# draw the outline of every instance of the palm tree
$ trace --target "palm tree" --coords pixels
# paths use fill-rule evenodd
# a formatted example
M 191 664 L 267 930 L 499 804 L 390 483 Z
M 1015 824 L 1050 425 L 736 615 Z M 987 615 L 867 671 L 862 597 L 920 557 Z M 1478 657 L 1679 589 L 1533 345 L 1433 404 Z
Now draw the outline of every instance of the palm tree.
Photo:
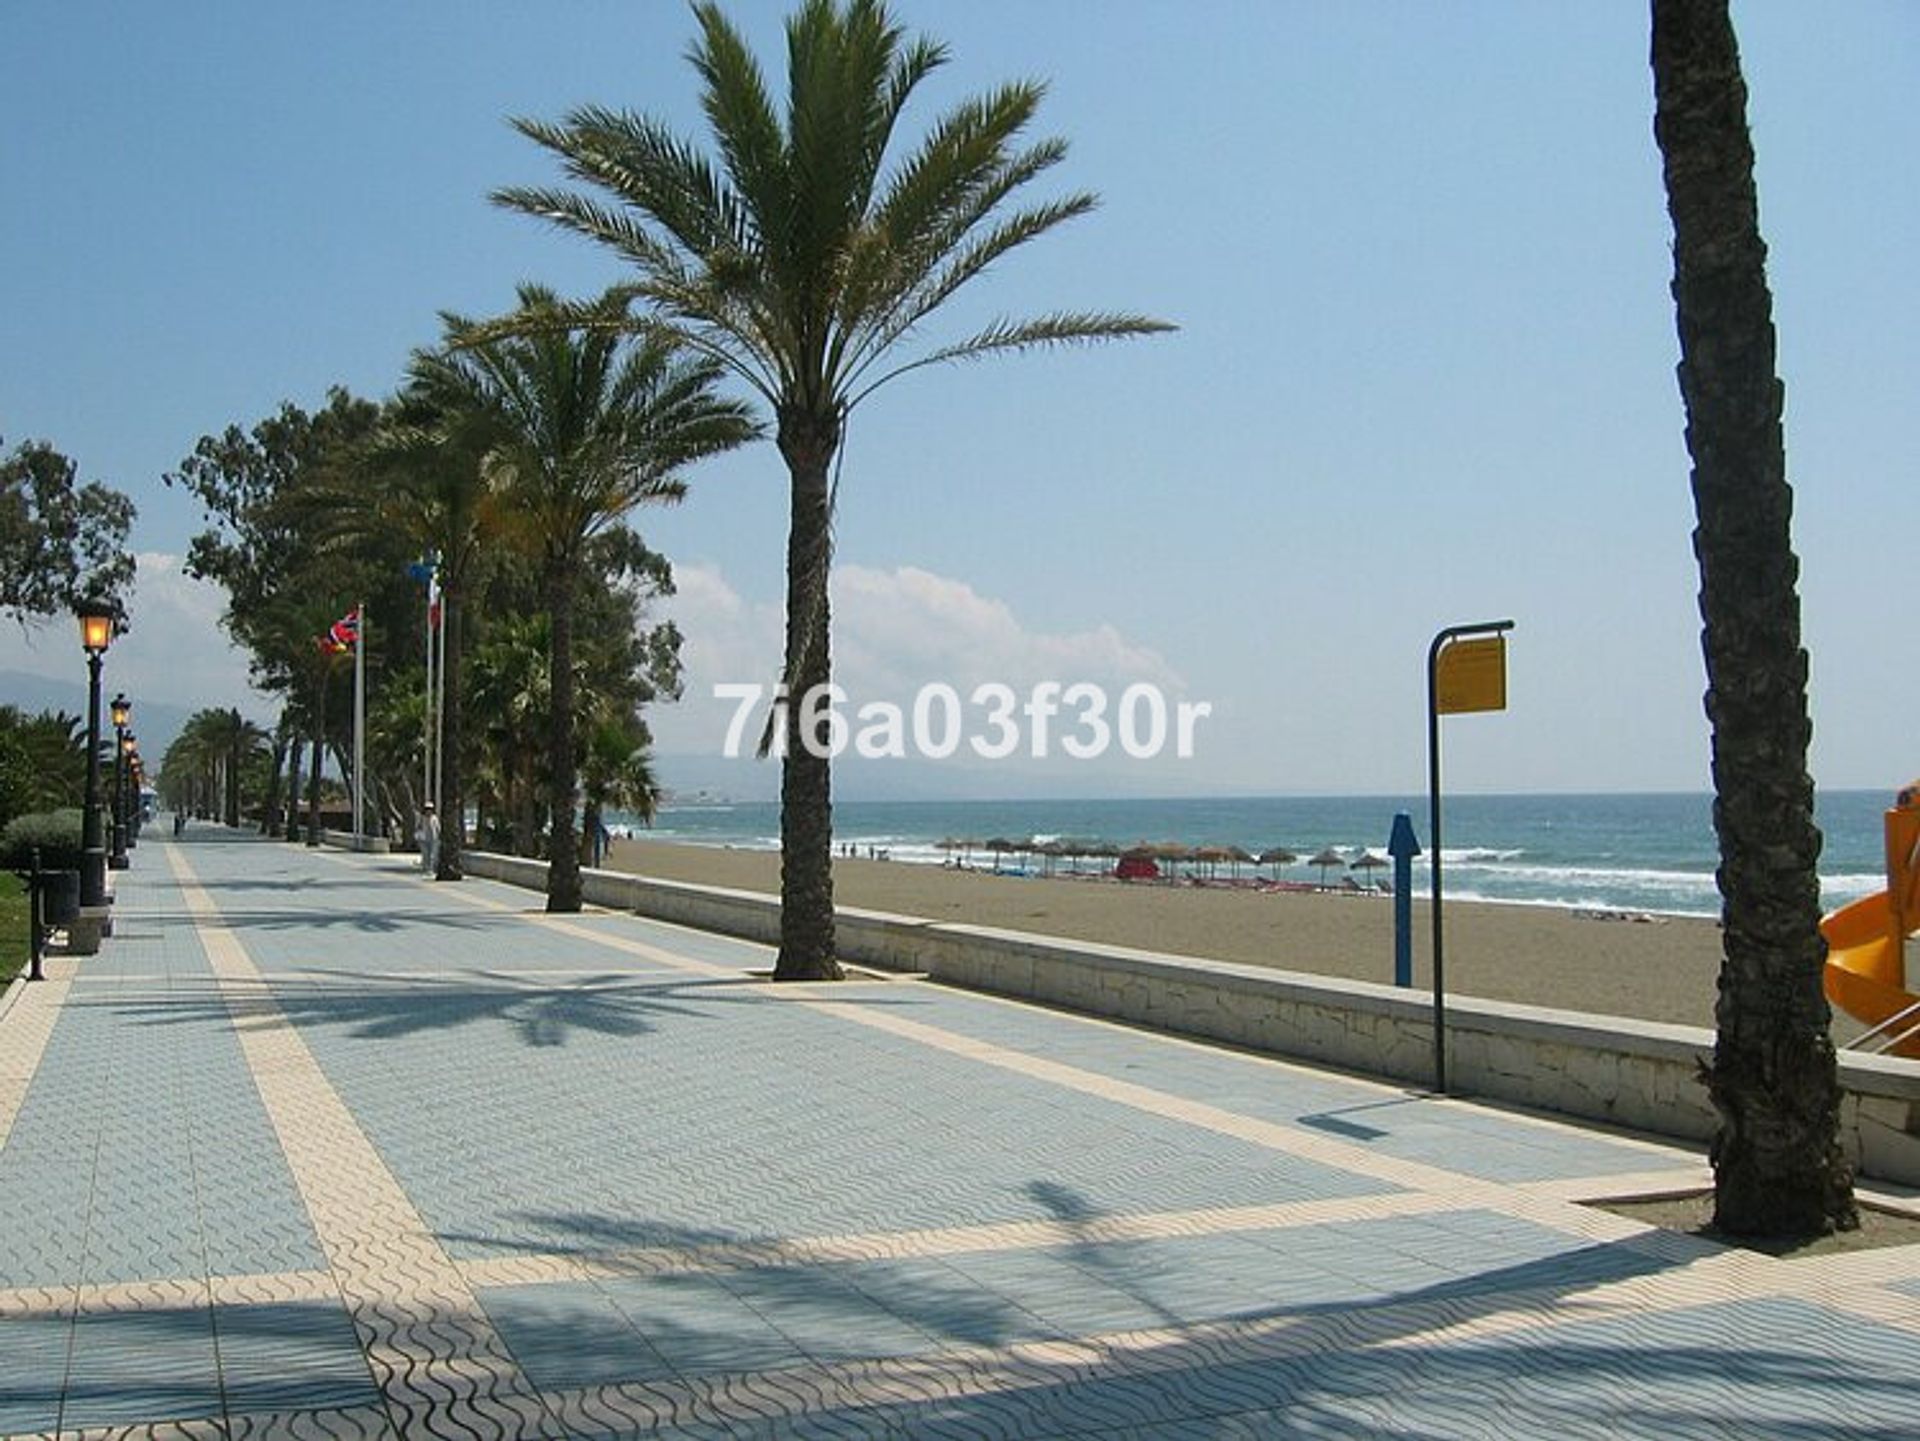
M 689 357 L 666 335 L 631 336 L 627 297 L 615 293 L 586 308 L 578 330 L 555 323 L 564 308 L 552 291 L 525 285 L 513 333 L 484 337 L 477 323 L 452 314 L 444 318 L 451 350 L 432 370 L 444 400 L 486 418 L 490 442 L 483 464 L 507 499 L 511 534 L 540 565 L 550 638 L 548 911 L 572 912 L 582 905 L 578 857 L 573 610 L 581 563 L 590 542 L 642 503 L 672 503 L 685 493 L 679 471 L 701 458 L 732 448 L 757 433 L 745 405 L 715 395 L 722 367 L 710 357 Z
M 602 715 L 589 727 L 585 739 L 581 775 L 585 803 L 582 848 L 590 854 L 605 811 L 610 807 L 627 811 L 649 825 L 655 817 L 661 792 L 651 762 L 648 727 L 630 715 Z
M 1808 768 L 1807 656 L 1802 648 L 1782 422 L 1783 407 L 1745 109 L 1746 91 L 1726 0 L 1652 0 L 1652 52 L 1658 140 L 1674 234 L 1675 296 L 1694 498 L 1715 786 L 1724 954 L 1716 1011 L 1717 1039 L 1708 1085 L 1721 1124 L 1711 1153 L 1716 1177 L 1715 1225 L 1738 1235 L 1814 1235 L 1857 1225 L 1849 1170 L 1837 1143 L 1839 1093 L 1823 976 L 1817 863 L 1821 847 Z
M 654 120 L 634 114 L 585 107 L 557 126 L 522 118 L 517 128 L 561 158 L 570 177 L 599 189 L 612 203 L 562 189 L 516 188 L 496 192 L 497 201 L 608 245 L 639 272 L 630 292 L 655 307 L 650 323 L 723 366 L 768 404 L 790 483 L 784 675 L 787 696 L 817 694 L 830 681 L 828 583 L 834 491 L 830 478 L 852 409 L 891 378 L 937 363 L 1168 329 L 1135 314 L 1058 312 L 1025 321 L 998 321 L 959 341 L 905 353 L 926 318 L 1003 256 L 1095 206 L 1082 192 L 1008 211 L 1009 197 L 1064 158 L 1062 140 L 1023 141 L 1045 87 L 1015 82 L 955 107 L 887 170 L 899 120 L 916 87 L 946 60 L 945 48 L 924 37 L 909 40 L 879 0 L 807 0 L 789 20 L 787 113 L 777 113 L 759 66 L 716 4 L 694 5 L 701 34 L 691 53 L 719 163 Z M 807 726 L 801 705 L 786 705 L 782 787 L 782 917 L 776 979 L 834 979 L 830 788 L 826 716 Z

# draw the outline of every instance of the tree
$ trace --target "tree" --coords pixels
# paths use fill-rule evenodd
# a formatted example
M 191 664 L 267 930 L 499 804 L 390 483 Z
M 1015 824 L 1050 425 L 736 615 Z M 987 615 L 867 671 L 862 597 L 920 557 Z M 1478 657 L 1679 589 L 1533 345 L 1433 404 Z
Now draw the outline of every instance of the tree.
M 786 113 L 777 113 L 760 69 L 740 35 L 712 2 L 694 5 L 700 35 L 691 53 L 719 163 L 647 117 L 593 107 L 573 111 L 561 125 L 517 119 L 521 132 L 560 157 L 569 176 L 597 188 L 611 202 L 562 189 L 516 188 L 496 192 L 496 201 L 606 244 L 638 271 L 630 292 L 654 307 L 647 322 L 724 367 L 768 404 L 790 485 L 784 676 L 788 696 L 815 694 L 830 681 L 828 582 L 834 490 L 829 478 L 853 408 L 887 381 L 922 367 L 988 355 L 1141 334 L 1169 328 L 1140 314 L 1059 312 L 1024 321 L 999 320 L 960 340 L 907 353 L 929 316 L 1002 257 L 1095 206 L 1086 192 L 1008 211 L 1010 198 L 1065 157 L 1063 140 L 1022 141 L 1045 91 L 1039 83 L 1013 83 L 955 107 L 887 171 L 898 122 L 915 89 L 946 60 L 945 49 L 926 38 L 908 39 L 878 0 L 807 0 L 787 23 L 788 85 Z M 826 754 L 827 717 L 805 725 L 802 706 L 786 706 L 782 794 L 782 920 L 776 979 L 834 979 L 830 769 Z
M 135 509 L 128 497 L 96 482 L 77 486 L 77 464 L 44 442 L 27 442 L 0 459 L 0 610 L 23 622 L 71 611 L 82 602 L 104 602 L 124 624 L 126 593 L 135 578 L 135 560 L 126 547 Z
M 79 806 L 83 800 L 85 769 L 85 731 L 81 720 L 61 712 L 43 712 L 30 717 L 13 705 L 0 705 L 0 825 L 17 814 Z
M 582 846 L 583 855 L 592 855 L 606 809 L 623 809 L 650 825 L 656 814 L 661 794 L 651 761 L 651 736 L 645 725 L 627 716 L 608 715 L 598 719 L 587 729 L 580 772 L 585 800 Z
M 217 581 L 228 595 L 222 625 L 248 653 L 254 687 L 286 697 L 275 732 L 284 739 L 304 725 L 317 736 L 323 728 L 312 698 L 318 688 L 313 642 L 357 595 L 355 582 L 375 566 L 348 564 L 316 543 L 324 513 L 314 503 L 315 494 L 339 471 L 378 419 L 378 408 L 336 386 L 323 409 L 311 414 L 290 403 L 246 429 L 232 424 L 221 433 L 202 436 L 177 470 L 164 476 L 166 485 L 184 490 L 200 503 L 206 525 L 191 541 L 184 569 L 190 576 Z M 270 828 L 280 803 L 277 764 L 263 796 L 263 830 Z M 287 776 L 289 818 L 299 812 L 299 765 L 296 759 Z
M 487 417 L 492 440 L 483 464 L 509 501 L 510 535 L 539 565 L 550 632 L 547 767 L 549 825 L 547 910 L 575 912 L 582 906 L 575 811 L 578 798 L 573 657 L 575 592 L 588 544 L 641 503 L 672 503 L 685 493 L 680 471 L 701 458 L 732 448 L 756 433 L 745 407 L 714 393 L 722 368 L 709 357 L 688 358 L 671 339 L 657 334 L 631 338 L 626 299 L 613 295 L 588 308 L 578 330 L 557 324 L 562 308 L 554 293 L 532 286 L 521 288 L 518 332 L 481 338 L 478 324 L 456 315 L 444 317 L 453 348 L 433 371 L 445 400 Z
M 209 708 L 194 713 L 171 744 L 163 760 L 163 777 L 168 783 L 170 796 L 184 797 L 189 806 L 216 812 L 228 827 L 238 827 L 250 787 L 264 793 L 266 777 L 258 764 L 270 740 L 267 733 L 232 708 Z
M 462 880 L 466 802 L 463 767 L 465 718 L 464 671 L 467 596 L 491 543 L 501 529 L 485 460 L 493 440 L 490 412 L 473 407 L 471 394 L 436 352 L 416 351 L 409 366 L 409 382 L 368 452 L 368 465 L 384 483 L 371 513 L 376 524 L 395 528 L 421 549 L 438 557 L 444 709 L 440 719 L 439 782 L 442 833 L 434 879 L 444 881 Z
M 481 834 L 493 844 L 505 843 L 516 855 L 535 855 L 543 822 L 540 794 L 550 790 L 545 770 L 546 752 L 542 741 L 551 730 L 551 648 L 549 619 L 543 615 L 508 615 L 500 618 L 473 652 L 469 674 L 472 708 L 484 719 L 480 728 L 486 754 L 476 773 L 475 797 L 481 807 Z
M 1721 1123 L 1713 1148 L 1716 1226 L 1742 1235 L 1813 1235 L 1857 1225 L 1849 1169 L 1837 1145 L 1839 1090 L 1825 998 L 1817 864 L 1821 847 L 1808 771 L 1807 656 L 1802 648 L 1782 421 L 1783 407 L 1745 109 L 1746 90 L 1726 0 L 1652 0 L 1652 54 L 1658 139 L 1674 236 L 1674 294 L 1681 352 L 1678 374 L 1693 465 L 1707 713 L 1711 724 L 1724 951 L 1716 1012 L 1717 1038 L 1707 1085 Z

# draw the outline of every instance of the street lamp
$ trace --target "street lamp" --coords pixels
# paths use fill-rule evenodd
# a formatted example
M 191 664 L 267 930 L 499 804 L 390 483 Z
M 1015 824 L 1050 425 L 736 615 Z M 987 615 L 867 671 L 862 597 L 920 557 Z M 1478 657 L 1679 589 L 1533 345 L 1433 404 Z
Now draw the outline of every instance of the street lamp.
M 130 850 L 136 847 L 140 828 L 141 800 L 143 785 L 143 773 L 141 768 L 137 737 L 132 731 L 128 731 L 124 743 L 126 766 L 126 801 L 124 832 L 126 849 Z
M 103 657 L 113 638 L 114 619 L 110 611 L 91 604 L 77 609 L 76 614 L 89 669 L 88 718 L 85 789 L 82 833 L 81 906 L 98 907 L 106 904 L 106 853 L 103 843 L 100 810 L 100 744 L 101 672 Z
M 115 734 L 114 765 L 111 811 L 111 841 L 108 864 L 112 870 L 128 869 L 126 791 L 127 761 L 130 745 L 127 728 L 132 707 L 123 693 L 117 693 L 109 704 L 111 719 Z

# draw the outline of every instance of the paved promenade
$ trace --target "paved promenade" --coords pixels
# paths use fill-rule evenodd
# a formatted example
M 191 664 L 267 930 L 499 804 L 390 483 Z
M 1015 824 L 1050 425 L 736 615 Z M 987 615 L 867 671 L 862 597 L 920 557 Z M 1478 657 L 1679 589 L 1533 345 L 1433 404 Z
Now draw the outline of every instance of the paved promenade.
M 546 919 L 534 895 L 481 881 L 434 887 L 395 858 L 316 853 L 197 826 L 179 844 L 153 834 L 118 879 L 117 934 L 97 958 L 57 962 L 0 1013 L 0 1436 L 148 1436 L 1228 1437 L 1910 1437 L 1920 1432 L 1920 1246 L 1790 1262 L 1716 1248 L 1576 1203 L 1702 1181 L 1701 1159 L 1685 1152 L 898 979 L 772 988 L 764 948 L 613 914 Z

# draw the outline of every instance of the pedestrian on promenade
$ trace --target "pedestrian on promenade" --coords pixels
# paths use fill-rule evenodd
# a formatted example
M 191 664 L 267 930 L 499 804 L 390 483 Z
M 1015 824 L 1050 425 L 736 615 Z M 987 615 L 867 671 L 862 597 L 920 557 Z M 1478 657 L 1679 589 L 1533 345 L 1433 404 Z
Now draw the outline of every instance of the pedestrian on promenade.
M 440 845 L 440 825 L 433 802 L 425 802 L 422 807 L 416 834 L 423 870 L 430 875 L 436 873 L 438 853 Z

